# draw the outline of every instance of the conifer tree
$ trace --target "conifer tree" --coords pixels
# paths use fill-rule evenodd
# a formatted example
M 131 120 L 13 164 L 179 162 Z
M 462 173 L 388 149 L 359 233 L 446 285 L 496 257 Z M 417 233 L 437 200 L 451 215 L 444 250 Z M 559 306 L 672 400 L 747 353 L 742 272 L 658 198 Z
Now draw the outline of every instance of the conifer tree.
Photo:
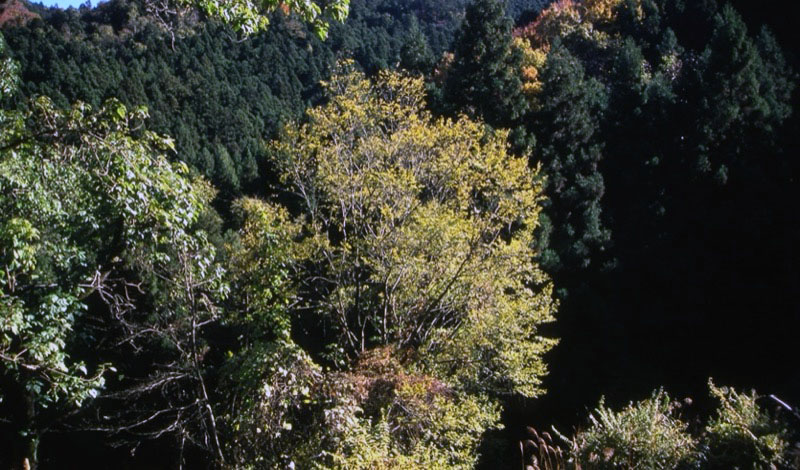
M 697 114 L 699 120 L 695 127 L 700 133 L 697 138 L 697 171 L 712 174 L 716 181 L 723 183 L 728 179 L 731 166 L 749 166 L 752 162 L 748 161 L 752 152 L 760 147 L 790 114 L 789 99 L 792 89 L 790 76 L 779 50 L 770 45 L 769 33 L 763 34 L 756 43 L 748 34 L 746 26 L 740 15 L 731 6 L 725 6 L 714 19 L 714 31 L 701 59 L 700 84 L 702 90 L 698 106 L 701 112 Z M 758 44 L 767 56 L 762 58 Z
M 417 21 L 413 19 L 409 32 L 405 38 L 402 46 L 400 50 L 400 63 L 402 67 L 413 72 L 417 72 L 425 74 L 429 74 L 433 67 L 435 60 L 433 53 L 424 35 L 420 29 Z
M 599 134 L 599 118 L 606 104 L 606 95 L 599 81 L 586 76 L 582 64 L 566 48 L 556 43 L 549 55 L 542 73 L 543 88 L 539 96 L 541 107 L 535 115 L 533 123 L 539 142 L 535 157 L 541 160 L 548 176 L 547 193 L 550 199 L 543 233 L 549 233 L 549 247 L 542 255 L 542 263 L 551 270 L 584 268 L 590 264 L 594 254 L 610 241 L 610 233 L 602 221 L 600 201 L 604 193 L 604 183 L 598 165 L 602 157 L 602 146 Z
M 456 37 L 455 43 L 454 62 L 449 72 L 444 92 L 444 98 L 454 111 L 466 112 L 469 116 L 483 119 L 486 123 L 495 127 L 512 128 L 528 108 L 522 93 L 522 83 L 519 74 L 521 67 L 522 56 L 520 52 L 512 48 L 511 21 L 505 14 L 503 7 L 497 0 L 476 0 L 467 7 L 464 21 Z

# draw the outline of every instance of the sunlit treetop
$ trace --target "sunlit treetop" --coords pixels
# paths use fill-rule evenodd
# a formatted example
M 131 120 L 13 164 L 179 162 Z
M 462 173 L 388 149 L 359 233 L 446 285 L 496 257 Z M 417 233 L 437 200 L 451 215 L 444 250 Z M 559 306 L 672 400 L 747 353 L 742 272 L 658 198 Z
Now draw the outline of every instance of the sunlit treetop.
M 325 86 L 331 99 L 326 105 L 308 110 L 307 123 L 287 125 L 273 149 L 282 179 L 306 208 L 307 233 L 316 234 L 303 242 L 304 273 L 299 295 L 303 307 L 320 315 L 337 333 L 341 353 L 333 353 L 334 360 L 354 357 L 380 345 L 416 353 L 418 368 L 459 388 L 534 396 L 541 394 L 540 379 L 546 371 L 541 357 L 556 341 L 538 335 L 538 325 L 552 320 L 556 305 L 551 296 L 552 285 L 536 264 L 534 234 L 541 208 L 543 180 L 525 159 L 507 155 L 507 132 L 487 133 L 484 124 L 462 116 L 455 121 L 432 117 L 424 108 L 424 83 L 419 79 L 383 72 L 374 83 L 345 65 Z
M 349 0 L 264 0 L 260 1 L 248 0 L 147 0 L 148 5 L 151 9 L 168 15 L 182 8 L 197 8 L 204 12 L 211 17 L 222 21 L 230 25 L 242 36 L 247 36 L 266 30 L 269 25 L 269 15 L 279 10 L 286 14 L 296 15 L 311 26 L 315 33 L 322 39 L 327 37 L 329 21 L 344 21 L 348 14 L 349 8 Z

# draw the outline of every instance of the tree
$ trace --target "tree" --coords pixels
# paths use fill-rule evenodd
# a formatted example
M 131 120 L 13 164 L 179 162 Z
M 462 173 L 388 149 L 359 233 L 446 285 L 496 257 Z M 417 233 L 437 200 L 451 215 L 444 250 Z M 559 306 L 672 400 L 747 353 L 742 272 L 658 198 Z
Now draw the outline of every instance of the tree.
M 311 23 L 317 35 L 324 39 L 327 35 L 329 27 L 328 20 L 343 21 L 348 16 L 349 0 L 316 1 L 306 0 L 267 0 L 258 2 L 250 0 L 235 0 L 231 1 L 213 0 L 147 0 L 145 3 L 146 9 L 160 18 L 167 27 L 172 18 L 188 8 L 198 8 L 209 16 L 231 25 L 236 31 L 246 36 L 265 30 L 269 24 L 269 15 L 277 11 L 287 14 L 293 13 L 299 16 L 303 21 Z
M 289 124 L 272 148 L 273 160 L 302 209 L 300 218 L 292 220 L 287 210 L 255 199 L 243 199 L 233 206 L 240 229 L 226 244 L 231 289 L 225 322 L 236 331 L 236 344 L 220 372 L 227 462 L 261 468 L 429 468 L 447 470 L 474 468 L 483 432 L 499 425 L 498 395 L 514 393 L 536 396 L 544 369 L 540 356 L 555 341 L 537 336 L 538 324 L 550 320 L 554 305 L 548 280 L 532 262 L 533 234 L 542 185 L 525 160 L 506 155 L 504 134 L 486 134 L 480 122 L 435 120 L 424 110 L 422 81 L 383 72 L 374 84 L 357 72 L 336 75 L 326 85 L 330 102 L 309 111 L 306 125 Z
M 183 468 L 186 447 L 201 451 L 205 460 L 220 466 L 225 460 L 215 405 L 216 394 L 211 379 L 216 366 L 207 357 L 215 345 L 207 330 L 218 325 L 223 312 L 221 305 L 230 292 L 225 267 L 218 259 L 216 247 L 210 241 L 206 226 L 218 223 L 212 220 L 216 215 L 209 205 L 215 193 L 203 180 L 193 180 L 192 186 L 198 205 L 185 214 L 183 232 L 173 232 L 170 237 L 159 240 L 159 244 L 130 254 L 140 296 L 127 312 L 113 309 L 111 318 L 105 325 L 104 339 L 114 341 L 117 351 L 111 354 L 121 373 L 94 405 L 100 411 L 97 418 L 89 420 L 88 427 L 116 437 L 120 442 L 137 444 L 146 439 L 173 438 L 175 442 L 177 466 Z
M 299 226 L 291 222 L 286 209 L 252 198 L 245 198 L 234 202 L 233 209 L 239 229 L 227 238 L 225 256 L 232 293 L 225 303 L 226 313 L 224 321 L 236 336 L 236 346 L 231 345 L 227 359 L 220 369 L 222 389 L 220 400 L 228 461 L 233 465 L 260 468 L 285 468 L 298 457 L 296 450 L 308 442 L 312 426 L 298 422 L 304 405 L 308 403 L 322 378 L 321 368 L 293 340 L 289 305 L 293 292 L 289 277 L 289 267 L 293 259 L 293 241 L 299 234 Z
M 336 75 L 326 86 L 331 102 L 308 111 L 308 124 L 286 127 L 282 139 L 275 143 L 275 160 L 284 181 L 301 204 L 307 220 L 305 227 L 303 284 L 298 294 L 304 308 L 322 318 L 337 334 L 330 357 L 341 363 L 376 346 L 390 346 L 408 352 L 418 366 L 452 385 L 467 390 L 537 396 L 544 367 L 540 356 L 555 342 L 537 335 L 538 325 L 551 320 L 555 308 L 548 279 L 534 262 L 534 235 L 541 204 L 542 181 L 525 160 L 508 156 L 504 132 L 486 133 L 480 123 L 464 118 L 454 121 L 433 118 L 424 110 L 422 80 L 385 73 L 373 84 L 356 72 Z
M 553 352 L 552 363 L 560 363 L 547 385 L 557 399 L 542 408 L 563 407 L 564 416 L 595 399 L 588 390 L 609 389 L 620 374 L 636 377 L 637 384 L 659 381 L 672 364 L 691 364 L 694 370 L 738 374 L 794 388 L 779 373 L 756 367 L 767 358 L 784 354 L 788 344 L 786 322 L 794 305 L 782 293 L 785 279 L 795 279 L 785 243 L 795 236 L 783 201 L 794 199 L 790 155 L 796 144 L 782 126 L 790 109 L 793 76 L 768 34 L 757 39 L 749 37 L 742 21 L 731 9 L 718 9 L 715 1 L 677 2 L 658 0 L 625 0 L 609 10 L 612 2 L 557 2 L 537 26 L 522 29 L 532 45 L 560 42 L 583 70 L 584 81 L 600 83 L 575 89 L 585 92 L 596 90 L 608 95 L 607 102 L 587 119 L 576 119 L 586 101 L 606 101 L 579 93 L 560 97 L 561 107 L 539 122 L 537 157 L 551 146 L 558 168 L 543 167 L 552 182 L 565 181 L 567 190 L 591 168 L 572 152 L 580 147 L 590 162 L 602 156 L 596 166 L 603 186 L 571 188 L 588 203 L 600 193 L 600 225 L 613 235 L 612 243 L 591 245 L 590 268 L 554 273 L 555 285 L 568 288 L 570 299 L 562 301 L 558 326 L 563 347 Z M 567 227 L 579 230 L 581 210 L 564 198 L 567 194 L 555 195 L 544 213 L 559 218 L 548 234 L 562 252 L 574 245 L 564 243 Z M 545 75 L 538 67 L 529 84 L 568 91 L 564 75 Z M 760 347 L 743 353 L 734 339 L 757 332 Z M 593 24 L 577 14 L 592 4 L 602 7 Z M 762 313 L 753 323 L 730 322 L 725 319 L 755 311 Z M 643 331 L 660 331 L 659 337 L 681 337 L 677 342 L 657 343 Z M 685 370 L 672 370 L 670 383 L 685 385 Z M 543 92 L 533 89 L 534 105 L 544 106 Z M 629 295 L 610 297 L 603 293 L 622 287 Z M 586 377 L 590 383 L 576 386 L 575 377 Z M 568 405 L 570 394 L 585 396 Z M 604 329 L 603 340 L 589 332 Z M 573 120 L 586 126 L 566 127 Z M 737 360 L 720 361 L 723 356 Z
M 418 21 L 415 18 L 411 23 L 409 30 L 404 39 L 400 52 L 400 63 L 401 67 L 407 70 L 425 75 L 429 75 L 433 68 L 435 59 L 426 39 L 419 27 Z
M 793 88 L 792 73 L 786 66 L 781 53 L 768 33 L 763 33 L 757 41 L 750 38 L 743 20 L 733 8 L 727 5 L 714 18 L 714 30 L 702 56 L 699 73 L 700 98 L 697 105 L 700 110 L 695 128 L 699 130 L 696 151 L 697 157 L 696 168 L 699 172 L 712 175 L 719 183 L 727 181 L 730 170 L 738 168 L 751 172 L 753 164 L 749 157 L 749 152 L 771 150 L 768 146 L 773 142 L 775 132 L 791 113 L 789 102 Z
M 522 89 L 522 84 L 519 74 L 522 58 L 520 51 L 512 46 L 511 21 L 505 14 L 503 6 L 496 0 L 475 0 L 467 6 L 464 20 L 455 40 L 454 61 L 449 71 L 443 94 L 447 105 L 452 107 L 455 112 L 464 112 L 472 118 L 480 119 L 492 126 L 508 129 L 514 127 L 527 108 Z
M 550 269 L 572 271 L 587 267 L 610 240 L 610 233 L 603 222 L 601 200 L 604 193 L 603 177 L 599 170 L 599 163 L 602 157 L 602 145 L 599 134 L 599 119 L 606 105 L 606 96 L 602 86 L 597 80 L 586 76 L 580 61 L 558 42 L 549 53 L 541 75 L 543 86 L 537 98 L 541 105 L 531 123 L 539 143 L 534 161 L 541 161 L 548 175 L 547 190 L 549 200 L 546 212 L 549 221 L 542 232 L 549 240 L 541 262 Z
M 268 30 L 242 41 L 230 41 L 236 34 L 229 26 L 210 21 L 175 42 L 174 50 L 163 46 L 168 37 L 144 15 L 121 18 L 127 12 L 143 8 L 126 0 L 113 0 L 80 14 L 74 9 L 76 27 L 82 34 L 62 30 L 58 17 L 68 13 L 55 9 L 42 11 L 42 19 L 23 27 L 3 31 L 20 67 L 20 98 L 42 94 L 51 97 L 60 108 L 78 100 L 99 107 L 105 97 L 114 96 L 130 108 L 145 104 L 150 114 L 148 128 L 175 138 L 178 158 L 197 169 L 220 190 L 220 199 L 232 200 L 245 194 L 264 194 L 265 183 L 273 183 L 259 140 L 272 139 L 287 120 L 300 118 L 306 107 L 323 99 L 319 82 L 328 76 L 337 56 L 354 57 L 366 71 L 400 65 L 424 70 L 431 66 L 430 54 L 440 54 L 444 44 L 450 44 L 460 16 L 453 10 L 464 0 L 426 1 L 411 5 L 382 2 L 353 1 L 347 23 L 333 23 L 328 40 L 321 41 L 295 18 L 280 14 L 272 16 Z M 106 44 L 82 33 L 111 25 L 116 32 L 115 40 Z M 223 147 L 231 160 L 221 159 Z M 118 13 L 117 4 L 129 4 Z
M 552 3 L 540 13 L 534 21 L 518 29 L 514 34 L 529 40 L 532 46 L 537 49 L 550 46 L 557 38 L 561 38 L 585 26 L 581 14 L 581 5 L 573 0 L 561 0 Z
M 0 283 L 0 370 L 4 412 L 21 441 L 15 466 L 26 460 L 31 468 L 36 467 L 38 440 L 58 423 L 58 418 L 97 396 L 112 365 L 99 363 L 95 354 L 81 354 L 97 346 L 93 323 L 107 315 L 123 319 L 131 312 L 140 296 L 143 268 L 165 266 L 173 248 L 201 244 L 188 230 L 208 201 L 204 191 L 189 178 L 186 165 L 169 163 L 163 152 L 172 149 L 172 141 L 138 127 L 147 114 L 143 109 L 130 111 L 113 99 L 95 111 L 80 102 L 67 110 L 58 110 L 46 97 L 31 101 L 28 112 L 3 109 L 0 151 L 0 263 L 4 274 Z M 6 60 L 2 65 L 3 99 L 13 92 L 15 79 L 12 63 Z M 105 309 L 90 309 L 89 305 L 106 305 Z M 190 261 L 203 266 L 197 256 Z

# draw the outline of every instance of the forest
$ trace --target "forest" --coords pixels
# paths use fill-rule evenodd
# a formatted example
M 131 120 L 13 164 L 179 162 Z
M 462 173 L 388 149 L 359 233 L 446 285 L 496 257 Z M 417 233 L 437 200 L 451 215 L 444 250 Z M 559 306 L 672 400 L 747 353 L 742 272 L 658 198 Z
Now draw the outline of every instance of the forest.
M 64 9 L 21 0 L 3 0 L 0 17 L 0 470 L 97 469 L 558 470 L 800 470 L 800 373 L 798 367 L 800 256 L 800 135 L 796 12 L 780 5 L 700 0 L 115 0 Z

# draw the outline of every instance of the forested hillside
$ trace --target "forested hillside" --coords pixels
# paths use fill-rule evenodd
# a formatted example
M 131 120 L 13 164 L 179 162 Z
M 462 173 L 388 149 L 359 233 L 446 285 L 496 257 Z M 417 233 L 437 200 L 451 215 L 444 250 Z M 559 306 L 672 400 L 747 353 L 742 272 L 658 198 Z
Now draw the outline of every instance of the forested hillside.
M 353 58 L 368 72 L 398 67 L 429 74 L 440 56 L 449 47 L 463 14 L 464 0 L 411 2 L 354 0 L 346 24 L 334 24 L 325 42 L 313 35 L 304 23 L 276 13 L 268 31 L 242 42 L 228 25 L 196 23 L 183 26 L 183 35 L 170 48 L 171 38 L 134 2 L 115 0 L 93 9 L 69 10 L 31 8 L 42 17 L 21 28 L 6 28 L 4 35 L 21 66 L 21 98 L 41 94 L 51 97 L 60 107 L 79 100 L 96 106 L 112 96 L 129 106 L 147 105 L 151 115 L 150 129 L 175 137 L 182 159 L 199 170 L 228 196 L 256 192 L 270 182 L 265 176 L 263 139 L 273 138 L 282 123 L 301 116 L 306 107 L 321 100 L 320 81 L 328 77 L 330 68 L 337 58 Z M 540 7 L 538 2 L 515 2 L 513 10 L 521 14 L 527 7 Z
M 663 0 L 385 0 L 249 2 L 118 0 L 67 10 L 9 0 L 0 12 L 0 368 L 0 468 L 463 469 L 666 469 L 800 469 L 800 378 L 795 370 L 800 304 L 793 292 L 800 283 L 798 56 L 787 16 L 743 2 Z

